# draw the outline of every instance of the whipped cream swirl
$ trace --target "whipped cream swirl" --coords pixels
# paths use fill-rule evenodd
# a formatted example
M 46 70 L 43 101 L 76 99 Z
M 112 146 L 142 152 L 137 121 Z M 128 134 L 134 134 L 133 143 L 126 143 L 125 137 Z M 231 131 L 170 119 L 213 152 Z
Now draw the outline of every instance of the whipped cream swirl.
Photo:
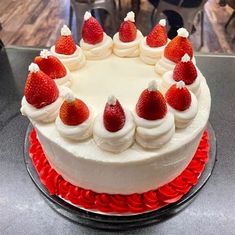
M 105 58 L 112 54 L 112 50 L 113 42 L 111 38 L 112 37 L 110 37 L 104 33 L 104 36 L 102 42 L 95 44 L 89 44 L 83 41 L 85 40 L 81 39 L 80 44 L 81 47 L 87 59 L 92 60 L 97 60 Z
M 173 71 L 169 71 L 165 73 L 164 72 L 163 78 L 161 83 L 162 89 L 165 92 L 174 84 L 177 82 L 173 79 Z M 197 73 L 198 75 L 194 82 L 192 84 L 188 85 L 185 86 L 198 97 L 199 97 L 201 89 L 200 87 L 201 81 L 201 80 L 203 76 L 197 68 Z
M 169 105 L 168 106 L 169 111 L 173 113 L 174 115 L 175 120 L 175 124 L 176 128 L 180 128 L 179 129 L 187 127 L 193 120 L 197 114 L 198 112 L 198 102 L 196 97 L 190 90 L 191 98 L 191 104 L 189 108 L 183 111 L 179 111 L 173 108 Z
M 64 65 L 68 67 L 70 71 L 74 71 L 79 69 L 83 67 L 85 65 L 86 61 L 85 57 L 82 50 L 79 46 L 75 46 L 77 47 L 76 51 L 72 54 L 71 55 L 67 55 L 56 53 L 55 48 L 55 46 L 52 46 L 50 50 L 51 50 L 51 53 L 59 59 Z
M 94 123 L 93 132 L 94 139 L 97 145 L 102 149 L 110 152 L 117 153 L 121 152 L 125 150 L 133 144 L 135 131 L 135 126 L 132 115 L 130 111 L 124 108 L 124 109 L 126 120 L 124 125 L 123 128 L 116 132 L 110 132 L 104 127 L 103 120 L 103 115 L 102 113 L 97 116 Z
M 57 99 L 52 103 L 43 107 L 38 109 L 33 106 L 26 101 L 25 95 L 22 99 L 21 106 L 21 111 L 22 115 L 26 116 L 33 122 L 31 123 L 38 122 L 49 123 L 55 121 L 56 118 L 59 112 L 60 107 L 62 104 L 64 100 L 63 94 L 67 91 L 68 88 L 64 87 L 59 87 L 59 95 Z
M 151 47 L 147 45 L 146 41 L 146 37 L 145 37 L 141 40 L 140 45 L 140 58 L 147 64 L 151 65 L 155 65 L 161 57 L 165 48 L 167 44 L 163 46 L 159 47 Z M 169 39 L 168 42 L 170 41 Z
M 162 75 L 168 71 L 173 70 L 176 64 L 172 61 L 168 59 L 163 55 L 162 56 L 158 62 L 156 63 L 155 68 L 155 72 L 159 74 L 160 75 Z M 193 56 L 192 61 L 195 65 L 196 63 L 195 56 L 194 58 Z
M 134 41 L 128 42 L 122 42 L 119 38 L 119 33 L 117 32 L 114 36 L 113 38 L 114 46 L 113 50 L 114 54 L 115 54 L 120 57 L 138 57 L 140 53 L 139 46 L 140 42 L 143 37 L 142 33 L 138 30 L 137 31 L 136 39 Z
M 93 115 L 90 109 L 89 108 L 90 113 L 88 119 L 86 120 L 82 123 L 78 125 L 74 126 L 70 126 L 63 123 L 58 114 L 55 124 L 57 129 L 61 136 L 73 140 L 77 140 L 79 141 L 84 140 L 90 137 L 91 137 L 92 133 Z
M 165 144 L 171 139 L 175 132 L 175 130 L 174 117 L 172 113 L 168 112 L 167 112 L 166 116 L 161 119 L 157 120 L 147 120 L 142 118 L 138 116 L 136 112 L 134 111 L 133 113 L 137 128 L 136 129 L 136 142 L 144 148 L 149 149 L 153 149 L 160 148 Z

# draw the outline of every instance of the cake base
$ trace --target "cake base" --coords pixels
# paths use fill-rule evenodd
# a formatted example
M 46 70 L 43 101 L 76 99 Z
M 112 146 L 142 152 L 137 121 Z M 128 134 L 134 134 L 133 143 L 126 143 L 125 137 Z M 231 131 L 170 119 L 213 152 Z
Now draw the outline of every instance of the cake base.
M 184 171 L 183 177 L 189 178 L 190 184 L 187 183 L 187 187 L 180 182 L 180 186 L 175 180 L 173 184 L 176 186 L 176 191 L 172 192 L 172 190 L 169 191 L 167 185 L 163 186 L 157 200 L 152 197 L 151 192 L 148 199 L 151 205 L 147 209 L 139 206 L 141 205 L 135 201 L 130 202 L 133 206 L 131 210 L 124 214 L 120 212 L 119 214 L 116 207 L 114 211 L 99 210 L 93 208 L 89 208 L 89 203 L 82 204 L 83 209 L 77 207 L 57 196 L 52 196 L 51 194 L 56 194 L 53 188 L 48 187 L 51 184 L 42 183 L 38 174 L 32 162 L 32 160 L 28 152 L 30 145 L 30 133 L 32 130 L 32 126 L 30 125 L 27 131 L 25 140 L 24 153 L 26 168 L 32 179 L 35 184 L 47 200 L 50 206 L 62 215 L 73 221 L 89 226 L 102 229 L 115 230 L 121 230 L 128 229 L 139 226 L 142 226 L 158 222 L 179 212 L 189 204 L 208 180 L 212 172 L 214 166 L 216 153 L 216 141 L 213 129 L 209 123 L 208 128 L 208 132 L 210 144 L 210 151 L 208 154 L 208 143 L 207 132 L 204 133 L 201 144 L 198 146 L 205 154 L 195 154 L 194 159 L 193 158 L 194 164 L 189 163 L 188 169 Z M 42 150 L 39 148 L 32 153 L 32 147 L 31 149 L 31 154 L 38 155 L 42 154 Z M 45 156 L 41 161 L 40 165 L 48 164 Z M 35 134 L 31 135 L 31 141 L 35 141 L 38 145 Z M 198 159 L 203 164 L 199 166 L 195 164 Z M 194 176 L 189 174 L 193 170 L 195 174 Z M 209 162 L 206 164 L 209 155 Z M 89 190 L 85 190 L 85 194 Z M 33 159 L 34 164 L 35 164 L 35 159 Z M 172 181 L 170 184 L 172 188 Z M 44 185 L 47 185 L 47 189 Z M 51 195 L 48 190 L 49 188 Z M 64 197 L 63 193 L 61 196 Z

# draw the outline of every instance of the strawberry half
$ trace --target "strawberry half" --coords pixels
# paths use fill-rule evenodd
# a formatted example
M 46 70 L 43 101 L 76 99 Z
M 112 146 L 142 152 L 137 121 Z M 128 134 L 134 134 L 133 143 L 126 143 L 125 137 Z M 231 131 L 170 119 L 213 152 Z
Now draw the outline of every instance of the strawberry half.
M 130 42 L 135 40 L 136 38 L 137 33 L 137 29 L 135 23 L 134 24 L 135 20 L 134 18 L 135 16 L 134 12 L 130 11 L 132 12 L 129 12 L 124 20 L 121 24 L 119 30 L 119 39 L 123 42 Z
M 183 81 L 180 81 L 173 85 L 169 88 L 165 95 L 167 103 L 173 108 L 179 111 L 183 111 L 189 108 L 191 104 L 191 95 L 185 84 Z
M 166 102 L 162 94 L 157 90 L 157 86 L 156 81 L 153 81 L 149 83 L 149 87 L 142 92 L 136 105 L 136 112 L 138 116 L 144 119 L 149 120 L 155 120 L 163 118 L 166 115 L 167 111 L 167 107 Z
M 66 98 L 62 105 L 61 104 L 59 115 L 62 122 L 66 125 L 73 126 L 78 125 L 82 123 L 89 118 L 89 110 L 86 104 L 81 100 L 76 98 L 71 94 L 67 94 Z
M 65 25 L 64 25 L 61 30 L 61 35 L 57 40 L 55 44 L 55 52 L 60 54 L 69 55 L 73 54 L 76 50 L 77 48 L 73 38 L 71 34 L 71 32 L 69 28 Z
M 163 20 L 160 20 L 159 24 L 156 25 L 149 34 L 146 39 L 146 42 L 148 46 L 153 47 L 160 47 L 166 45 L 168 38 L 166 28 L 166 20 L 162 19 Z
M 40 56 L 35 57 L 34 61 L 39 67 L 41 71 L 42 71 L 50 77 L 50 78 L 55 79 L 61 78 L 67 75 L 66 69 L 59 59 L 54 56 L 52 56 L 48 50 L 42 50 L 40 54 Z
M 85 42 L 89 44 L 94 44 L 92 45 L 102 42 L 104 35 L 103 29 L 99 22 L 93 17 L 92 17 L 90 12 L 86 12 L 84 16 L 84 22 L 82 30 L 82 37 L 84 41 Z
M 178 82 L 178 81 L 183 80 L 186 85 L 190 85 L 191 84 L 196 80 L 197 76 L 197 71 L 195 66 L 191 60 L 188 54 L 186 54 L 182 57 L 181 62 L 177 63 L 174 69 L 173 74 L 173 79 Z
M 28 103 L 39 109 L 54 102 L 58 98 L 59 92 L 57 87 L 53 79 L 52 79 L 46 74 L 40 70 L 37 64 L 31 63 L 30 67 L 29 65 L 29 70 L 30 72 L 27 78 L 24 91 L 25 97 Z
M 168 43 L 164 51 L 164 56 L 168 59 L 176 63 L 180 62 L 185 53 L 187 53 L 190 57 L 191 60 L 193 56 L 193 52 L 192 45 L 188 38 L 187 38 L 189 34 L 188 33 L 186 29 L 182 28 L 181 28 L 176 32 L 178 32 L 178 36 L 176 36 L 173 40 Z
M 121 105 L 117 99 L 113 96 L 111 96 L 108 98 L 108 102 L 106 104 L 103 115 L 103 122 L 106 129 L 107 130 L 111 132 L 116 132 L 123 128 L 126 119 L 124 111 Z

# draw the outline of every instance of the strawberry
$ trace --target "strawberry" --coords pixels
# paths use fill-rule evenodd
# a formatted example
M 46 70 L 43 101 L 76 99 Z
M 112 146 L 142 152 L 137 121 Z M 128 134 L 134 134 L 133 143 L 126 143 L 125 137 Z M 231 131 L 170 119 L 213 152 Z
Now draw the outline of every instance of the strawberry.
M 50 52 L 47 50 L 42 50 L 40 54 L 40 56 L 35 57 L 34 62 L 39 66 L 40 70 L 47 74 L 50 78 L 55 79 L 61 78 L 67 75 L 66 69 L 59 59 L 54 56 L 50 55 Z
M 193 51 L 191 42 L 188 39 L 188 33 L 186 29 L 182 28 L 181 28 L 176 32 L 178 32 L 178 36 L 176 36 L 173 40 L 169 42 L 164 51 L 164 56 L 168 59 L 176 63 L 180 62 L 185 53 L 187 53 L 190 57 L 191 60 L 193 56 Z
M 144 119 L 149 120 L 155 120 L 163 118 L 166 114 L 167 110 L 167 107 L 166 102 L 162 94 L 157 90 L 157 86 L 156 81 L 153 81 L 149 83 L 149 87 L 142 92 L 136 105 L 136 112 L 138 116 Z
M 81 100 L 76 98 L 71 94 L 67 94 L 67 96 L 65 100 L 61 106 L 60 109 L 59 115 L 62 122 L 66 125 L 73 126 L 78 125 L 82 123 L 89 118 L 89 110 L 86 104 Z
M 133 11 L 129 12 L 124 20 L 121 24 L 119 30 L 119 39 L 123 42 L 130 42 L 135 40 L 136 38 L 137 33 L 137 29 L 135 23 L 134 17 L 135 17 L 134 13 L 132 12 Z
M 108 102 L 106 104 L 103 115 L 103 122 L 106 129 L 107 130 L 111 132 L 116 132 L 123 128 L 125 121 L 126 120 L 124 111 L 121 105 L 117 99 L 113 96 L 111 96 L 108 98 Z
M 167 103 L 173 108 L 179 111 L 183 111 L 189 108 L 191 104 L 191 95 L 185 84 L 183 81 L 180 81 L 173 85 L 169 88 L 165 95 Z
M 94 44 L 92 45 L 102 42 L 104 35 L 103 29 L 99 22 L 93 17 L 91 15 L 89 12 L 86 12 L 84 16 L 84 22 L 82 30 L 82 37 L 84 41 L 85 42 L 89 44 Z
M 166 26 L 166 21 L 164 20 L 160 20 L 159 24 L 156 25 L 149 34 L 146 39 L 146 42 L 148 46 L 153 47 L 159 47 L 164 46 L 167 42 L 168 38 L 166 29 L 165 24 Z
M 186 85 L 189 85 L 193 83 L 197 77 L 197 71 L 194 64 L 193 63 L 188 55 L 189 54 L 185 54 L 182 58 L 182 60 L 178 63 L 176 65 L 173 72 L 173 79 L 176 81 L 180 81 L 180 80 L 184 81 Z
M 50 77 L 40 70 L 37 64 L 32 63 L 29 67 L 30 72 L 27 78 L 24 91 L 25 97 L 28 103 L 39 109 L 54 102 L 58 97 L 59 93 L 58 89 L 53 79 L 50 78 Z
M 64 25 L 61 30 L 61 35 L 57 40 L 55 46 L 55 52 L 60 54 L 69 55 L 73 54 L 76 50 L 77 48 L 73 38 L 69 29 L 66 25 Z

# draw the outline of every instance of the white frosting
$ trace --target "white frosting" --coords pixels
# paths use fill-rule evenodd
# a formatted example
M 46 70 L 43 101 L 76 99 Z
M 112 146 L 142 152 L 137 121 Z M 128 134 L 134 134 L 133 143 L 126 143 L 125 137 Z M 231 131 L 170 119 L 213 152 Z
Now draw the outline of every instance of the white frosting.
M 102 42 L 95 44 L 89 44 L 83 41 L 85 40 L 81 39 L 80 44 L 81 47 L 85 55 L 88 60 L 97 60 L 105 58 L 112 54 L 112 50 L 113 42 L 111 38 L 112 37 L 110 37 L 104 33 L 104 36 Z
M 157 62 L 155 66 L 155 70 L 157 74 L 162 75 L 168 71 L 173 70 L 176 64 L 172 61 L 166 58 L 165 57 L 163 54 L 162 56 L 158 62 Z M 192 61 L 195 65 L 196 63 L 195 56 L 194 58 L 193 56 Z
M 126 18 L 125 16 L 124 21 L 128 21 L 135 22 L 135 13 L 133 11 L 129 11 L 131 12 L 128 12 Z
M 136 39 L 134 41 L 128 42 L 122 42 L 119 38 L 119 34 L 118 32 L 114 35 L 113 40 L 114 45 L 113 50 L 114 54 L 115 54 L 120 57 L 135 57 L 139 56 L 140 51 L 139 50 L 139 46 L 140 42 L 143 37 L 142 33 L 138 30 L 137 31 Z
M 70 88 L 72 84 L 72 77 L 70 72 L 68 68 L 66 68 L 68 67 L 64 65 L 66 69 L 66 74 L 65 76 L 60 78 L 54 79 L 55 83 L 59 86 L 64 86 Z
M 146 38 L 148 37 L 145 37 L 141 40 L 140 45 L 140 58 L 147 64 L 151 65 L 155 65 L 161 57 L 167 44 L 161 47 L 151 47 L 147 45 Z M 168 44 L 169 42 L 171 40 L 168 40 Z
M 44 124 L 38 122 L 34 125 L 37 131 L 37 134 L 44 151 L 52 167 L 68 181 L 75 185 L 98 192 L 127 194 L 136 193 L 140 193 L 155 189 L 169 182 L 181 173 L 191 160 L 195 152 L 201 137 L 203 131 L 207 123 L 210 111 L 210 93 L 205 79 L 202 76 L 201 87 L 201 94 L 198 100 L 198 113 L 189 126 L 183 129 L 178 129 L 169 142 L 159 149 L 145 150 L 139 144 L 135 143 L 126 150 L 118 154 L 104 151 L 98 147 L 92 138 L 90 138 L 82 142 L 76 142 L 62 137 L 58 132 L 54 123 Z M 161 78 L 154 71 L 153 67 L 145 64 L 138 58 L 122 58 L 112 55 L 107 60 L 87 61 L 86 67 L 78 71 L 72 73 L 73 78 L 72 89 L 74 94 L 78 94 L 85 102 L 92 105 L 95 116 L 103 110 L 108 94 L 115 94 L 119 99 L 129 110 L 133 110 L 138 99 L 140 93 L 146 88 L 146 84 L 154 79 L 160 82 Z
M 166 26 L 166 20 L 165 19 L 161 19 L 159 22 L 160 25 L 164 27 Z
M 74 126 L 70 126 L 63 123 L 58 114 L 55 124 L 57 129 L 61 136 L 62 136 L 65 138 L 66 138 L 77 141 L 81 141 L 86 139 L 92 136 L 92 135 L 93 115 L 91 111 L 90 112 L 88 119 L 86 120 L 82 123 L 78 125 Z
M 167 113 L 165 117 L 161 119 L 152 121 L 144 119 L 138 116 L 134 110 L 134 118 L 137 126 L 136 131 L 136 137 L 135 137 L 138 144 L 139 144 L 143 147 L 149 149 L 153 149 L 160 148 L 165 144 L 171 139 L 175 132 L 174 117 L 172 113 L 168 112 Z
M 190 56 L 186 53 L 185 54 L 182 58 L 181 61 L 186 63 L 187 62 L 191 61 L 190 60 Z
M 63 36 L 67 36 L 71 35 L 71 30 L 67 27 L 69 26 L 65 25 L 61 28 L 61 35 Z
M 45 59 L 46 59 L 52 54 L 49 50 L 45 49 L 44 49 L 40 52 L 40 56 Z
M 35 63 L 31 63 L 28 68 L 29 72 L 34 73 L 38 72 L 40 70 L 38 65 Z
M 84 15 L 84 21 L 86 21 L 92 17 L 92 16 L 90 12 L 86 11 Z
M 173 108 L 169 105 L 168 104 L 169 111 L 173 113 L 174 115 L 175 120 L 175 124 L 176 128 L 184 128 L 188 126 L 193 120 L 196 116 L 198 112 L 198 104 L 196 96 L 191 92 L 190 91 L 191 97 L 192 99 L 191 104 L 189 108 L 183 111 L 179 111 Z
M 115 105 L 117 100 L 115 96 L 112 95 L 108 97 L 107 103 L 110 105 Z
M 188 38 L 189 34 L 187 30 L 184 28 L 180 28 L 177 30 L 178 36 L 179 36 L 183 37 Z
M 74 71 L 79 69 L 83 67 L 85 65 L 86 61 L 85 57 L 83 53 L 83 52 L 79 46 L 75 46 L 77 47 L 76 51 L 72 54 L 71 55 L 67 55 L 56 53 L 55 48 L 55 46 L 52 46 L 50 50 L 51 50 L 51 53 L 59 59 L 64 65 L 68 67 L 70 71 Z
M 38 109 L 36 108 L 32 105 L 28 103 L 24 95 L 23 99 L 22 97 L 21 107 L 21 111 L 22 115 L 27 116 L 33 123 L 36 122 L 40 122 L 47 123 L 54 122 L 59 112 L 59 109 L 62 104 L 64 100 L 63 95 L 62 97 L 63 92 L 62 90 L 66 88 L 60 87 L 59 88 L 59 95 L 57 99 L 52 103 L 43 107 Z
M 103 121 L 103 113 L 100 113 L 96 118 L 94 123 L 93 132 L 94 139 L 98 147 L 99 146 L 103 150 L 115 153 L 119 153 L 125 150 L 131 146 L 134 141 L 135 126 L 132 115 L 130 111 L 126 109 L 124 109 L 126 120 L 124 125 L 123 128 L 116 132 L 111 132 L 107 130 L 104 126 Z
M 166 92 L 170 87 L 172 85 L 177 82 L 173 79 L 173 71 L 169 71 L 165 73 L 164 72 L 162 79 L 161 87 L 164 92 Z M 198 75 L 194 82 L 192 84 L 188 85 L 185 86 L 198 97 L 199 97 L 200 93 L 201 90 L 200 85 L 202 78 L 203 78 L 201 73 L 200 73 L 198 69 L 197 68 L 197 73 Z

